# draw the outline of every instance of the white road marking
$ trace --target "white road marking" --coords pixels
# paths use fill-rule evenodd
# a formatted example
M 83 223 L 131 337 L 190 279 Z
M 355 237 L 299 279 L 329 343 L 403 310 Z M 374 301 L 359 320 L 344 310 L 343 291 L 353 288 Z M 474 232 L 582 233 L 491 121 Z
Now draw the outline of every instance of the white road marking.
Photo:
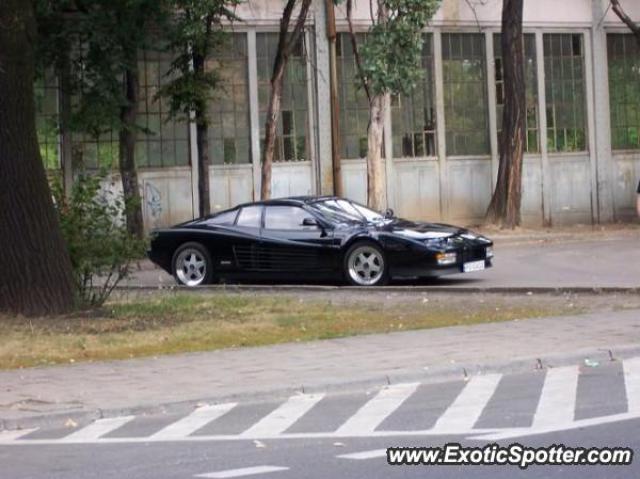
M 195 409 L 191 414 L 169 425 L 152 435 L 150 439 L 159 439 L 166 440 L 179 439 L 188 436 L 211 422 L 225 414 L 235 407 L 237 403 L 224 403 L 226 404 L 208 405 Z
M 607 416 L 597 417 L 579 420 L 568 423 L 559 424 L 543 428 L 515 428 L 498 430 L 488 433 L 467 437 L 467 439 L 487 441 L 495 441 L 514 438 L 524 437 L 583 428 L 624 421 L 631 420 L 640 419 L 640 411 L 633 413 L 624 413 Z
M 377 449 L 375 450 L 365 451 L 354 453 L 345 454 L 336 456 L 337 458 L 353 460 L 364 460 L 383 457 L 386 457 L 387 453 L 387 449 Z
M 241 434 L 241 436 L 249 438 L 258 437 L 268 437 L 277 435 L 283 433 L 312 408 L 324 397 L 324 394 L 305 395 L 291 396 L 286 402 Z
M 627 401 L 629 413 L 635 413 L 640 414 L 640 358 L 629 359 L 623 361 L 623 366 Z
M 532 429 L 538 429 L 553 428 L 560 425 L 573 423 L 574 418 L 579 370 L 577 366 L 571 366 L 569 367 L 554 368 L 547 371 L 539 401 L 533 421 Z
M 502 376 L 499 374 L 490 374 L 472 378 L 454 401 L 438 420 L 434 426 L 434 431 L 449 432 L 453 433 L 471 431 L 494 393 Z
M 39 429 L 37 428 L 30 429 L 24 429 L 16 430 L 0 431 L 0 443 L 7 441 L 13 441 L 29 434 Z
M 280 471 L 284 471 L 289 469 L 288 467 L 270 466 L 258 466 L 254 467 L 251 467 L 236 469 L 221 471 L 193 476 L 198 478 L 213 479 L 220 479 L 241 477 L 255 475 L 263 474 Z
M 99 439 L 103 436 L 117 429 L 131 421 L 136 417 L 134 416 L 124 416 L 126 417 L 121 417 L 101 419 L 97 420 L 91 424 L 59 440 L 62 443 L 69 443 L 67 442 L 78 443 L 91 442 Z
M 373 398 L 364 405 L 336 431 L 336 435 L 341 436 L 350 436 L 369 435 L 391 414 L 407 399 L 413 394 L 419 385 L 419 383 L 393 385 L 383 389 Z

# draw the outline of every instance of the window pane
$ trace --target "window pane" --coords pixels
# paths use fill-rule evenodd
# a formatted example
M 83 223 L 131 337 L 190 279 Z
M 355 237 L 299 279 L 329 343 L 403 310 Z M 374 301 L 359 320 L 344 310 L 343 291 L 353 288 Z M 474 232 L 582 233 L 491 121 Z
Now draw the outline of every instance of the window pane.
M 302 161 L 310 159 L 306 149 L 308 133 L 308 95 L 307 72 L 307 47 L 304 34 L 290 56 L 284 76 L 281 108 L 282 110 L 278 120 L 274 161 Z M 277 48 L 278 38 L 278 33 L 257 33 L 257 50 L 259 94 L 259 102 L 261 122 L 260 132 L 263 145 L 265 134 L 265 119 L 270 93 L 270 81 Z
M 584 81 L 582 34 L 544 34 L 544 41 L 545 79 L 548 137 L 548 149 L 552 152 L 584 151 L 587 147 L 586 142 L 585 88 Z
M 365 91 L 361 88 L 349 33 L 342 33 L 337 36 L 337 65 L 338 87 L 340 142 L 340 157 L 349 159 L 364 158 L 367 154 L 367 131 L 369 115 L 369 109 Z M 362 42 L 366 36 L 362 34 L 357 34 L 358 42 Z
M 527 127 L 527 140 L 525 144 L 525 152 L 530 153 L 535 153 L 539 152 L 538 137 L 538 106 L 537 83 L 537 74 L 535 44 L 535 34 L 524 34 L 525 83 L 526 91 Z M 501 40 L 501 34 L 494 34 L 494 50 L 495 64 L 497 124 L 499 139 L 502 128 L 504 95 L 503 92 L 503 70 Z
M 446 143 L 447 155 L 482 155 L 489 154 L 487 103 L 485 80 L 485 63 L 484 36 L 480 34 L 462 34 L 444 33 L 442 36 L 443 48 L 444 91 L 446 128 Z
M 241 210 L 237 220 L 237 226 L 257 228 L 260 228 L 261 224 L 262 206 L 248 206 L 250 207 L 245 207 Z
M 402 96 L 392 103 L 391 109 L 393 128 L 393 151 L 394 157 L 415 157 L 436 156 L 436 119 L 434 97 L 433 50 L 431 34 L 425 34 L 422 56 L 423 77 L 411 94 Z
M 217 214 L 205 222 L 211 225 L 233 225 L 235 221 L 236 217 L 238 213 L 238 209 L 230 211 L 224 212 Z
M 37 135 L 42 159 L 46 169 L 60 169 L 59 148 L 60 146 L 58 117 L 58 87 L 56 78 L 51 72 L 47 72 L 36 80 L 34 87 L 36 110 L 36 117 Z
M 313 218 L 313 216 L 300 207 L 278 206 L 271 206 L 266 208 L 265 215 L 265 229 L 292 230 L 315 229 L 317 227 L 307 227 L 303 226 L 303 220 L 306 218 Z
M 182 142 L 188 137 L 188 125 L 184 119 L 171 118 L 169 112 L 169 99 L 156 97 L 162 86 L 166 85 L 172 79 L 167 76 L 173 56 L 164 52 L 150 50 L 142 52 L 139 69 L 145 74 L 140 86 L 140 95 L 142 100 L 138 114 L 138 122 L 148 130 L 137 134 L 138 143 L 147 144 L 146 151 L 148 155 L 136 157 L 136 164 L 141 167 L 166 167 L 185 166 L 189 164 L 188 149 L 183 148 Z
M 238 33 L 229 35 L 227 40 L 223 44 L 207 61 L 206 68 L 210 71 L 215 71 L 219 73 L 221 81 L 220 88 L 209 102 L 210 120 L 208 131 L 208 135 L 210 151 L 210 160 L 212 164 L 245 164 L 251 162 L 250 144 L 248 140 L 250 109 L 248 86 L 247 35 Z
M 630 149 L 640 149 L 640 51 L 634 36 L 630 34 L 607 34 L 610 101 L 612 136 L 612 146 L 613 150 Z

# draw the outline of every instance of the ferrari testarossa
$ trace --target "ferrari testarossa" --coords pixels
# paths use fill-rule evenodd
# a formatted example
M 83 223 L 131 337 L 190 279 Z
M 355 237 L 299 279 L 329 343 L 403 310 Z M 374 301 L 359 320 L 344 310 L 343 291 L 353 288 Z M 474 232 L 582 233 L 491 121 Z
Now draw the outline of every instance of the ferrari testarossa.
M 349 200 L 337 197 L 293 197 L 244 204 L 206 217 L 152 232 L 148 255 L 152 261 L 174 276 L 180 285 L 198 286 L 226 279 L 270 281 L 286 281 L 298 284 L 306 280 L 346 280 L 349 284 L 359 286 L 379 286 L 395 278 L 435 277 L 448 274 L 479 271 L 492 266 L 493 242 L 466 229 L 448 225 L 410 221 L 394 217 L 392 209 L 382 214 Z

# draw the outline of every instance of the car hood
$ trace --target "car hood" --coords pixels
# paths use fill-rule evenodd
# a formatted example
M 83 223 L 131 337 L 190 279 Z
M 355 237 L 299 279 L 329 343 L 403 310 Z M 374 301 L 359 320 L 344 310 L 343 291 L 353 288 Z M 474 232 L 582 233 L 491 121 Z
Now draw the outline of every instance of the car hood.
M 468 236 L 468 239 L 476 239 L 478 236 L 466 229 L 446 224 L 423 222 L 416 222 L 398 218 L 394 218 L 393 220 L 378 227 L 382 230 L 395 234 L 418 240 L 443 239 L 459 235 Z

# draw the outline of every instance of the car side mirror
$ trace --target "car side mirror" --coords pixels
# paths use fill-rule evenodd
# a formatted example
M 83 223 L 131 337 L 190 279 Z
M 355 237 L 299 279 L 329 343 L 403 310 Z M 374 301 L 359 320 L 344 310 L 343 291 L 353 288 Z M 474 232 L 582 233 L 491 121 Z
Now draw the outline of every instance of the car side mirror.
M 393 209 L 390 208 L 386 210 L 384 216 L 386 218 L 393 218 L 395 217 L 395 213 Z
M 317 221 L 313 218 L 309 217 L 305 218 L 304 218 L 302 222 L 302 226 L 309 227 L 313 226 L 317 227 L 319 226 Z

